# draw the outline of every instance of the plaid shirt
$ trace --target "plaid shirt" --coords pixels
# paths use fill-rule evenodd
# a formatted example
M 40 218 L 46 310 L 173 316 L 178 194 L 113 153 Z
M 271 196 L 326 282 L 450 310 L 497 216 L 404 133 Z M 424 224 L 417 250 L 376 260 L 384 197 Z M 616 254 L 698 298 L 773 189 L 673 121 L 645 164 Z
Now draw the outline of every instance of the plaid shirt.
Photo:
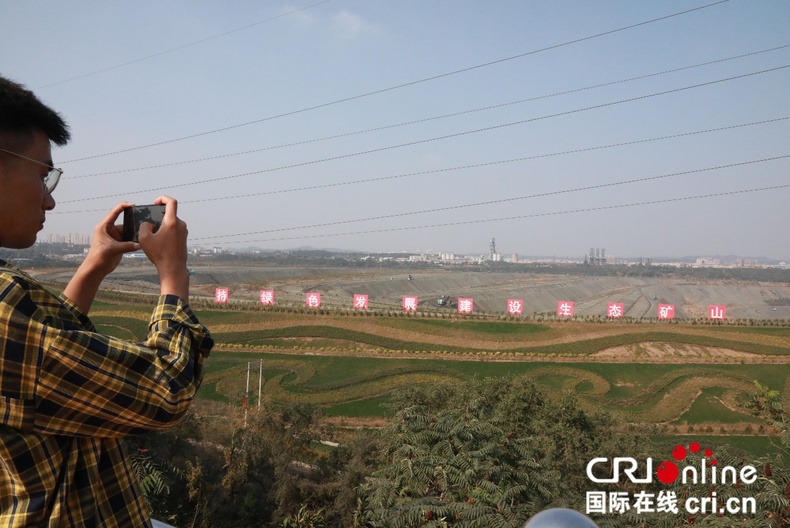
M 199 323 L 187 305 L 177 296 L 161 296 L 151 319 L 147 342 L 137 345 L 97 333 L 92 323 L 72 302 L 49 292 L 28 275 L 0 260 L 0 527 L 133 527 L 150 526 L 149 515 L 130 462 L 122 447 L 122 437 L 170 427 L 183 415 L 195 394 L 202 376 L 202 364 L 214 344 L 206 328 Z

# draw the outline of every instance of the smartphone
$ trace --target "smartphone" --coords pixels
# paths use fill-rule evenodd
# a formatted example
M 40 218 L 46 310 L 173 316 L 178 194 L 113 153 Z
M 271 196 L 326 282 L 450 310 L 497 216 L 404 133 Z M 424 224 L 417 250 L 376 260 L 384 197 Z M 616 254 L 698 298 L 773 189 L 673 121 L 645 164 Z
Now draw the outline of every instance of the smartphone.
M 124 209 L 124 214 L 122 236 L 122 241 L 128 241 L 139 242 L 139 230 L 142 223 L 146 222 L 154 224 L 154 232 L 159 228 L 164 217 L 165 211 L 165 205 L 155 205 L 150 205 L 132 206 Z

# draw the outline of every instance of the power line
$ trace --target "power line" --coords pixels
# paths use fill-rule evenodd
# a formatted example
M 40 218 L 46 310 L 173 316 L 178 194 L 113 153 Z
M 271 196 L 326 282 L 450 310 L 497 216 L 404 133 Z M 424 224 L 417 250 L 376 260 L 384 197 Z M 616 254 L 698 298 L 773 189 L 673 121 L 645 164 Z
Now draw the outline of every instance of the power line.
M 768 120 L 732 125 L 696 131 L 678 133 L 664 136 L 596 146 L 588 147 L 503 160 L 497 160 L 466 165 L 401 174 L 341 182 L 337 182 L 285 189 L 220 197 L 216 197 L 179 201 L 180 204 L 189 204 L 210 201 L 225 201 L 229 200 L 306 191 L 377 182 L 463 170 L 480 168 L 566 155 L 620 147 L 704 134 L 784 121 L 789 120 L 790 116 L 786 116 Z M 54 211 L 48 214 L 68 214 L 98 212 L 102 212 L 106 209 L 88 209 L 90 210 L 67 211 Z
M 45 85 L 38 88 L 43 89 L 96 75 L 121 68 L 190 47 L 223 37 L 238 32 L 299 12 L 306 10 L 328 2 L 331 0 L 322 0 L 318 2 L 302 8 L 295 9 L 267 19 L 240 27 L 229 31 L 172 48 L 112 66 Z
M 586 91 L 678 72 L 756 55 L 790 47 L 790 44 L 705 62 L 637 76 L 539 96 L 472 109 L 419 119 L 400 123 L 387 125 L 351 132 L 321 137 L 233 153 L 148 166 L 66 177 L 70 179 L 75 179 L 102 176 L 147 170 L 215 160 L 313 143 L 336 139 L 433 121 L 474 113 L 497 109 L 539 100 Z M 60 162 L 64 165 L 70 162 Z
M 790 188 L 790 184 L 783 184 L 774 186 L 734 191 L 648 201 L 588 208 L 513 216 L 489 219 L 470 220 L 426 225 L 386 228 L 372 230 L 298 236 L 251 240 L 228 242 L 232 244 L 240 244 L 294 240 L 312 238 L 326 238 L 330 237 L 380 233 L 446 227 L 515 220 L 571 214 L 628 208 L 694 200 L 735 195 Z
M 305 191 L 391 180 L 461 170 L 487 167 L 491 166 L 580 153 L 665 140 L 733 129 L 777 122 L 790 119 L 790 117 L 781 117 L 773 119 L 749 123 L 727 126 L 698 131 L 680 133 L 664 136 L 590 147 L 568 150 L 552 153 L 539 154 L 531 156 L 477 163 L 473 164 L 416 172 L 351 181 L 322 184 L 279 190 L 250 193 L 239 195 L 180 201 L 184 204 L 218 200 L 226 201 L 226 200 Z M 103 211 L 103 209 L 97 209 L 90 212 Z
M 400 89 L 495 65 L 547 51 L 552 50 L 625 31 L 694 12 L 728 2 L 730 0 L 720 0 L 716 2 L 611 30 L 553 45 L 508 57 L 432 76 L 369 92 L 271 116 L 247 122 L 152 143 L 139 146 L 76 159 L 69 162 L 81 161 L 144 149 L 231 130 L 255 124 L 298 114 Z
M 477 133 L 490 131 L 556 117 L 569 115 L 586 111 L 598 109 L 684 91 L 730 81 L 781 70 L 790 67 L 790 64 L 773 68 L 693 85 L 591 106 L 492 126 L 451 134 L 393 145 L 347 154 L 254 171 L 227 176 L 134 191 L 62 201 L 61 203 L 72 203 L 98 199 L 118 197 L 184 187 L 191 187 L 208 183 L 231 180 L 242 177 L 288 169 L 302 167 L 400 148 L 463 136 Z
M 303 226 L 282 228 L 242 233 L 221 235 L 193 238 L 192 240 L 201 240 L 253 235 L 286 231 L 326 227 L 352 223 L 372 221 L 439 212 L 482 206 L 491 205 L 536 198 L 541 198 L 579 192 L 595 190 L 637 183 L 660 180 L 680 176 L 700 173 L 773 161 L 790 158 L 790 154 L 773 157 L 734 163 L 723 165 L 653 176 L 581 187 L 522 196 L 505 198 L 474 203 L 449 206 L 418 211 L 405 212 L 358 219 L 330 222 Z

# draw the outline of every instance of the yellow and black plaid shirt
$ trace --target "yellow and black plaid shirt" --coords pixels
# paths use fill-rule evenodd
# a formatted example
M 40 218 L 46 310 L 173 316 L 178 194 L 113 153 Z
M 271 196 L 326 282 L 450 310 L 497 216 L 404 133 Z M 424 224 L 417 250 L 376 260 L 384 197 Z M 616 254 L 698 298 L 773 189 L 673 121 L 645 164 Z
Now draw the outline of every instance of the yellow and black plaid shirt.
M 195 394 L 201 379 L 203 361 L 214 344 L 206 328 L 199 323 L 187 305 L 177 296 L 161 296 L 151 319 L 147 341 L 138 345 L 99 334 L 87 317 L 69 300 L 55 296 L 24 273 L 0 260 L 0 527 L 150 527 L 149 515 L 129 460 L 122 448 L 122 437 L 170 427 L 183 415 Z

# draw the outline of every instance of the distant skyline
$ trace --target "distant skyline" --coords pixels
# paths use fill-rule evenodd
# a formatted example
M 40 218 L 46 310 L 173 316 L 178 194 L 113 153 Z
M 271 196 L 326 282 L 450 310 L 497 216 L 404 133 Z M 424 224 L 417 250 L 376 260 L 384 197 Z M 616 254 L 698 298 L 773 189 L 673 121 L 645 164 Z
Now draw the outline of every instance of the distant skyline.
M 788 264 L 788 261 L 757 255 L 715 254 L 695 254 L 668 256 L 664 255 L 635 255 L 613 254 L 607 250 L 606 256 L 617 261 L 685 262 L 702 259 L 721 259 L 723 264 L 731 264 L 741 260 L 757 263 L 771 262 Z M 376 254 L 390 254 L 390 252 L 378 252 L 338 247 L 326 247 L 298 246 L 286 248 L 270 249 L 255 246 L 249 247 L 223 247 L 219 245 L 203 245 L 191 244 L 190 249 L 210 250 L 216 247 L 229 251 L 242 253 L 261 252 L 294 251 L 325 251 L 333 253 Z M 589 256 L 589 249 L 576 254 L 552 254 L 548 255 L 528 254 L 516 251 L 503 250 L 498 252 L 503 260 L 508 260 L 515 254 L 520 260 L 529 259 L 537 259 L 548 260 L 557 259 L 582 261 Z M 90 235 L 75 233 L 52 233 L 44 237 L 40 237 L 39 242 L 46 244 L 63 244 L 88 245 L 90 241 Z M 487 256 L 487 252 L 483 250 L 468 252 L 457 252 L 449 249 L 431 253 L 412 251 L 392 252 L 396 254 L 452 254 L 460 257 Z
M 790 261 L 790 146 L 790 34 L 790 3 L 757 0 L 634 2 L 628 0 L 483 3 L 469 0 L 401 1 L 396 3 L 332 0 L 265 4 L 248 0 L 223 5 L 189 1 L 117 3 L 90 1 L 69 3 L 0 1 L 0 74 L 25 84 L 69 121 L 74 139 L 66 147 L 53 149 L 54 163 L 65 171 L 40 241 L 54 233 L 87 233 L 120 200 L 149 204 L 162 193 L 176 197 L 190 233 L 190 245 L 282 249 L 306 246 L 380 252 L 452 252 L 483 255 L 493 235 L 502 254 L 583 256 L 593 246 L 615 256 L 667 257 L 732 255 Z

